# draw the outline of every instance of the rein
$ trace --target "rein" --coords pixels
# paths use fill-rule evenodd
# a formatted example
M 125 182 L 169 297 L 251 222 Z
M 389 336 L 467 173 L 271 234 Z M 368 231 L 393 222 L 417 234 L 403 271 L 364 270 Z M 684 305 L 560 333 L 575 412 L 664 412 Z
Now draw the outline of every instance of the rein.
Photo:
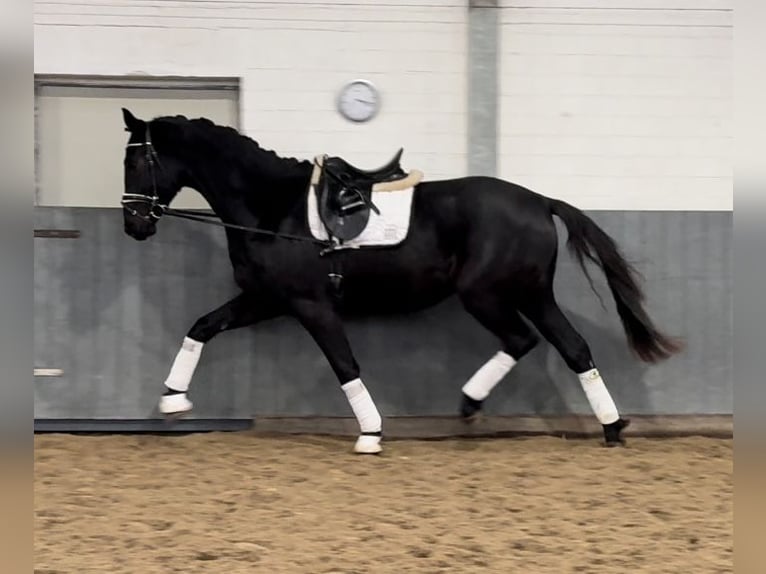
M 214 217 L 220 219 L 218 215 L 180 209 L 175 209 L 160 203 L 156 184 L 155 163 L 162 168 L 159 158 L 151 140 L 148 125 L 146 126 L 146 142 L 128 143 L 126 147 L 144 147 L 146 151 L 146 158 L 152 178 L 153 195 L 123 193 L 120 204 L 132 215 L 147 221 L 157 221 L 164 215 L 248 232 L 256 234 L 266 235 L 286 239 L 313 243 L 327 247 L 319 255 L 323 255 L 333 249 L 334 245 L 331 241 L 317 239 L 310 237 L 276 232 L 219 221 L 213 221 Z M 150 205 L 147 215 L 140 214 L 129 205 L 137 203 Z
M 310 237 L 296 235 L 276 232 L 245 226 L 218 221 L 212 221 L 213 218 L 219 218 L 216 214 L 201 213 L 188 210 L 181 210 L 157 205 L 162 209 L 162 213 L 169 216 L 201 222 L 203 223 L 236 229 L 253 233 L 266 235 L 293 240 L 310 242 L 326 246 L 332 245 L 330 241 L 321 240 Z

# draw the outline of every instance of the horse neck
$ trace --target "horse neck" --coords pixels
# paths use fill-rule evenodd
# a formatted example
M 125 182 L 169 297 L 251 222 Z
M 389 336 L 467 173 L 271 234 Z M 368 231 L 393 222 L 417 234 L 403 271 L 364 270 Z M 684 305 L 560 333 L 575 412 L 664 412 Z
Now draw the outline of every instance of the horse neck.
M 237 224 L 255 224 L 276 227 L 293 212 L 301 201 L 309 183 L 312 167 L 310 163 L 283 159 L 270 152 L 258 149 L 248 149 L 239 154 L 228 154 L 223 156 L 201 153 L 187 161 L 187 169 L 191 176 L 191 187 L 201 193 L 216 214 L 224 221 Z

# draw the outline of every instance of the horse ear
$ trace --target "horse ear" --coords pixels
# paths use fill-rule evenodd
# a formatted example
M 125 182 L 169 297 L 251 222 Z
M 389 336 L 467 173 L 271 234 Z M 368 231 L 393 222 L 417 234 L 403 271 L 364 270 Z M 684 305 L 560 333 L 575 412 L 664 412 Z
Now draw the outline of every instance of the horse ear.
M 143 126 L 143 122 L 135 117 L 128 109 L 122 108 L 123 117 L 125 124 L 126 130 L 133 132 L 134 131 L 138 131 Z

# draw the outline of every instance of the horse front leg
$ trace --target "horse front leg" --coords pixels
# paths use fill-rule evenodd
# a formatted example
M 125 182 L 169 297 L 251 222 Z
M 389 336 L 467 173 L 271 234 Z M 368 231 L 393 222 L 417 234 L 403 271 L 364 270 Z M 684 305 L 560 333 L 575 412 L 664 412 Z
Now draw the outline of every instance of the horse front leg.
M 359 454 L 376 454 L 381 452 L 382 426 L 382 419 L 370 394 L 360 377 L 360 369 L 354 357 L 341 319 L 331 304 L 325 301 L 302 300 L 293 304 L 293 310 L 298 320 L 309 333 L 324 354 L 340 383 L 342 389 L 359 424 L 360 433 L 353 450 Z
M 205 344 L 222 332 L 248 326 L 260 321 L 277 315 L 276 307 L 267 303 L 251 294 L 244 292 L 211 312 L 199 318 L 185 336 L 167 377 L 164 382 L 165 391 L 159 402 L 159 411 L 166 416 L 179 415 L 189 412 L 194 406 L 187 396 L 188 390 Z

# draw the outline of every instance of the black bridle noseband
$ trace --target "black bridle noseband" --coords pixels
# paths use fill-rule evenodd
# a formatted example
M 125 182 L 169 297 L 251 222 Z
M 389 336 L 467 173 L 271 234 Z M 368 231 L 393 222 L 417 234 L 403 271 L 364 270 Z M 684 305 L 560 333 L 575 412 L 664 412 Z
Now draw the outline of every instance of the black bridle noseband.
M 137 193 L 123 193 L 120 203 L 131 215 L 148 222 L 156 222 L 164 215 L 171 216 L 258 234 L 267 235 L 287 239 L 314 243 L 327 247 L 319 255 L 323 255 L 332 250 L 335 246 L 334 242 L 309 237 L 280 233 L 213 220 L 220 217 L 213 213 L 208 213 L 176 209 L 160 203 L 157 187 L 155 165 L 163 169 L 151 139 L 148 123 L 146 129 L 145 141 L 128 143 L 126 147 L 145 147 L 146 160 L 152 180 L 152 195 Z M 131 204 L 145 204 L 149 206 L 147 214 L 142 214 L 132 207 Z

